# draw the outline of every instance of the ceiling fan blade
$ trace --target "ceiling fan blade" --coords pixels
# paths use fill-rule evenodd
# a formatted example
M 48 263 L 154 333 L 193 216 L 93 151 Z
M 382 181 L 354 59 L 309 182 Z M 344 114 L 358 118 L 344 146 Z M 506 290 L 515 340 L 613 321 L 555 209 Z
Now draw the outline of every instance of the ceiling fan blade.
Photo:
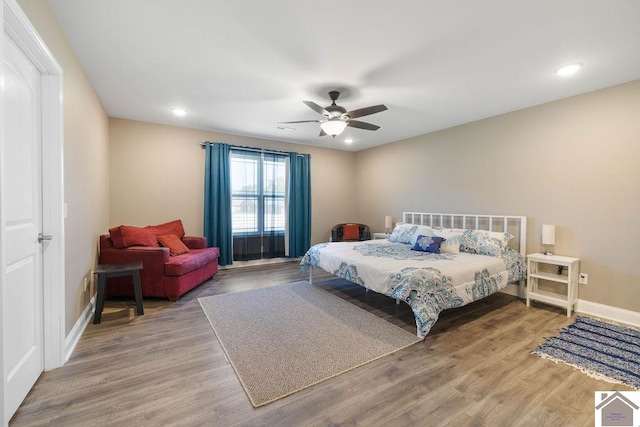
M 364 122 L 352 120 L 347 121 L 347 126 L 362 129 L 374 131 L 380 128 L 380 126 L 379 126 Z
M 301 121 L 293 121 L 281 122 L 277 122 L 277 124 L 290 124 L 303 123 L 307 123 L 320 122 L 320 120 L 305 120 Z
M 326 109 L 311 101 L 303 101 L 305 104 L 318 113 L 322 115 L 330 116 L 330 114 Z
M 356 118 L 373 114 L 389 109 L 385 105 L 381 104 L 381 105 L 372 106 L 359 109 L 355 110 L 345 113 L 347 115 L 351 118 Z
M 323 129 L 321 129 L 319 136 L 320 137 L 325 136 L 327 135 Z

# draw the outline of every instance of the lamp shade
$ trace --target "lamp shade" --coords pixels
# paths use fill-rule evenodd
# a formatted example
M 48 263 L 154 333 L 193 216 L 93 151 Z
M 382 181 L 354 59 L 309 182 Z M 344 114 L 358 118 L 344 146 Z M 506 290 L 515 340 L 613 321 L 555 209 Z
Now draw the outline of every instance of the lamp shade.
M 393 217 L 391 216 L 385 216 L 385 229 L 391 229 L 393 226 Z
M 320 126 L 325 133 L 331 136 L 336 136 L 342 133 L 347 126 L 346 122 L 336 118 L 333 118 L 328 121 L 321 123 Z
M 555 225 L 542 225 L 542 244 L 549 245 L 555 245 Z

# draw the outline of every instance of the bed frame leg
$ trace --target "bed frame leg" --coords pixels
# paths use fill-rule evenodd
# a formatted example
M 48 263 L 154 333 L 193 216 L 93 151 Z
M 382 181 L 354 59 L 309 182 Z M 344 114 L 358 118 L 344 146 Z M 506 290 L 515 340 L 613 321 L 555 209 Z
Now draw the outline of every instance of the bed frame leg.
M 398 299 L 395 300 L 397 306 L 398 305 L 400 304 L 400 300 Z
M 309 280 L 308 280 L 310 284 L 313 284 L 313 266 L 310 266 L 309 269 Z
M 518 291 L 519 295 L 517 295 L 521 298 L 526 298 L 526 287 L 527 285 L 526 280 L 522 279 L 521 279 L 519 281 L 519 287 Z

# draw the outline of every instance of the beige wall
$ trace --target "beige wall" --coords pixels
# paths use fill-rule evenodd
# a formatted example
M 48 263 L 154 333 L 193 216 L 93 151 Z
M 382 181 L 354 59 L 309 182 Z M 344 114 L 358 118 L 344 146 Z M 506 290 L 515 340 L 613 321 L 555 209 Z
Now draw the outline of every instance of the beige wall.
M 203 235 L 204 152 L 199 143 L 206 141 L 231 143 L 229 144 L 311 154 L 312 206 L 312 242 L 317 243 L 329 240 L 331 228 L 338 222 L 355 221 L 354 186 L 354 153 L 193 129 L 167 126 L 127 120 L 111 118 L 109 130 L 110 140 L 110 227 L 123 224 L 141 226 L 181 219 L 188 234 Z
M 108 225 L 109 200 L 108 195 L 108 118 L 104 109 L 76 56 L 67 41 L 46 1 L 42 0 L 20 0 L 19 4 L 62 68 L 63 73 L 64 155 L 64 185 L 65 201 L 68 207 L 68 216 L 65 222 L 65 273 L 66 277 L 65 292 L 65 334 L 69 333 L 90 301 L 92 290 L 84 291 L 84 277 L 89 278 L 96 261 L 97 237 Z
M 357 216 L 378 231 L 383 229 L 385 214 L 400 218 L 403 211 L 416 211 L 526 215 L 528 219 L 528 253 L 541 251 L 540 236 L 542 224 L 555 224 L 557 228 L 555 253 L 581 258 L 581 271 L 589 274 L 589 285 L 579 286 L 580 299 L 640 312 L 640 268 L 637 245 L 640 240 L 640 229 L 637 225 L 640 211 L 640 80 L 630 83 L 479 121 L 356 153 Z

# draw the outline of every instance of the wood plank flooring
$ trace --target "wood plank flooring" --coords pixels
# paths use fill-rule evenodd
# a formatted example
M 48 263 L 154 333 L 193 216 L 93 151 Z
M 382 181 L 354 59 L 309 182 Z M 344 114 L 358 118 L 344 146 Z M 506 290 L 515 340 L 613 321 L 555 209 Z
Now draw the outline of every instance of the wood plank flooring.
M 561 309 L 535 304 L 528 309 L 520 299 L 500 293 L 459 309 L 445 311 L 424 341 L 258 409 L 252 407 L 197 301 L 199 297 L 246 290 L 308 279 L 295 262 L 221 270 L 214 278 L 173 303 L 165 300 L 144 300 L 145 316 L 136 317 L 134 301 L 107 301 L 101 324 L 88 326 L 69 361 L 63 367 L 43 373 L 11 421 L 9 426 L 128 426 L 375 426 L 379 425 L 462 426 L 592 426 L 594 422 L 594 392 L 598 390 L 631 390 L 624 386 L 597 381 L 563 364 L 556 364 L 529 353 L 537 344 L 572 322 Z M 408 306 L 346 282 L 338 284 L 326 273 L 316 271 L 313 283 L 415 334 L 415 322 Z

